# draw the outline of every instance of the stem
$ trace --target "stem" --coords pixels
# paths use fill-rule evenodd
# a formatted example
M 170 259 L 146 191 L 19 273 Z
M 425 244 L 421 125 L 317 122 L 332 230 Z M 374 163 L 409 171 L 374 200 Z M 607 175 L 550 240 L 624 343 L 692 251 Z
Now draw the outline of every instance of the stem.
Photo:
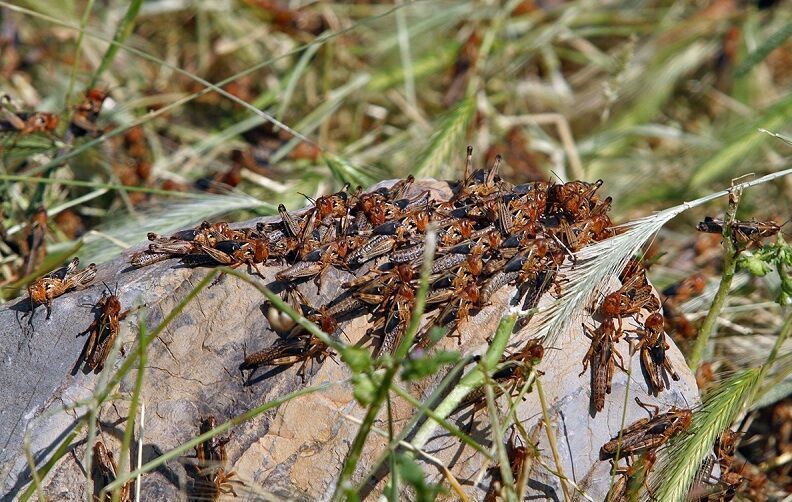
M 501 479 L 501 484 L 506 500 L 510 502 L 516 501 L 516 494 L 514 491 L 514 481 L 508 456 L 506 449 L 503 443 L 503 432 L 500 426 L 500 421 L 498 417 L 498 411 L 493 387 L 495 383 L 489 376 L 489 368 L 485 367 L 482 369 L 486 379 L 484 387 L 491 431 L 492 440 L 495 447 Z
M 354 489 L 351 480 L 358 463 L 365 443 L 375 419 L 385 399 L 388 395 L 390 384 L 398 369 L 398 365 L 394 364 L 384 374 L 381 385 L 377 388 L 377 392 L 371 404 L 370 405 L 346 458 L 336 486 L 336 490 L 332 500 L 344 500 L 348 494 L 348 490 Z
M 120 473 L 125 471 L 131 442 L 133 437 L 138 407 L 140 403 L 143 381 L 147 360 L 147 354 L 146 347 L 141 343 L 138 344 L 139 354 L 139 362 L 138 371 L 136 376 L 135 385 L 130 405 L 119 457 L 118 472 Z M 140 324 L 140 339 L 146 339 L 147 330 L 145 322 L 141 320 Z M 122 486 L 113 492 L 112 502 L 119 502 Z
M 787 317 L 766 361 L 763 366 L 763 373 L 767 373 L 775 361 L 781 347 L 786 340 L 792 333 L 792 312 Z
M 571 499 L 568 487 L 566 483 L 567 479 L 564 473 L 558 450 L 556 439 L 550 422 L 547 404 L 541 383 L 541 379 L 537 378 L 536 381 L 537 391 L 539 396 L 548 439 L 553 456 L 562 490 L 564 495 L 565 501 L 569 502 Z
M 457 407 L 468 394 L 485 383 L 485 375 L 481 370 L 481 366 L 476 365 L 469 373 L 465 374 L 451 391 L 435 409 L 435 414 L 441 418 L 445 418 L 455 411 Z M 494 370 L 504 351 L 512 330 L 518 317 L 514 314 L 509 314 L 502 318 L 497 329 L 496 334 L 484 357 L 486 361 L 485 366 Z M 425 422 L 418 431 L 411 442 L 418 449 L 422 449 L 429 439 L 435 428 L 439 425 L 433 418 Z
M 433 410 L 415 398 L 399 385 L 395 385 L 391 388 L 396 394 L 406 400 L 413 407 L 437 422 L 440 426 L 448 431 L 452 435 L 481 454 L 490 461 L 494 460 L 487 449 L 482 446 L 473 438 L 463 432 L 453 424 L 440 416 Z
M 701 326 L 688 360 L 689 365 L 694 374 L 702 360 L 710 338 L 716 326 L 717 319 L 725 304 L 736 270 L 739 252 L 734 242 L 732 225 L 735 219 L 739 197 L 739 192 L 731 192 L 729 198 L 729 203 L 725 218 L 723 231 L 724 267 L 723 274 L 718 289 L 707 314 Z
M 400 367 L 400 363 L 406 356 L 420 326 L 421 318 L 423 314 L 428 290 L 428 280 L 431 270 L 436 242 L 436 229 L 430 227 L 426 233 L 420 285 L 415 300 L 413 311 L 403 339 L 394 351 L 393 361 L 387 369 L 375 396 L 370 405 L 346 458 L 335 489 L 332 500 L 340 500 L 346 497 L 349 491 L 354 489 L 351 479 L 358 464 L 365 443 L 375 419 L 384 401 L 388 396 L 394 378 Z
M 396 463 L 396 456 L 392 453 L 389 457 L 390 461 L 391 478 L 390 489 L 388 495 L 389 502 L 394 502 L 398 501 L 399 485 L 399 474 Z M 394 438 L 392 407 L 392 403 L 390 397 L 388 397 L 387 402 L 388 430 L 388 438 L 389 444 L 393 442 Z

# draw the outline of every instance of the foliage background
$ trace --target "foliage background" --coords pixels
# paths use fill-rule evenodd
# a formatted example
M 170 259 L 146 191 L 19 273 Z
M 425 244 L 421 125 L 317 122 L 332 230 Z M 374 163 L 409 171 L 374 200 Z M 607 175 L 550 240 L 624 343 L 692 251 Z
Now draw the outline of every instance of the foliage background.
M 53 134 L 0 135 L 0 182 L 3 240 L 0 244 L 0 275 L 6 299 L 14 296 L 21 284 L 20 259 L 14 245 L 37 206 L 49 210 L 48 255 L 38 272 L 56 265 L 80 243 L 83 262 L 103 262 L 152 231 L 163 233 L 219 215 L 234 219 L 272 212 L 278 202 L 294 208 L 349 181 L 354 186 L 409 174 L 445 178 L 458 177 L 466 143 L 474 145 L 478 164 L 491 162 L 496 152 L 505 156 L 504 177 L 515 182 L 547 178 L 605 180 L 605 192 L 614 197 L 614 219 L 621 222 L 726 187 L 734 177 L 769 173 L 788 167 L 792 145 L 762 130 L 792 136 L 792 4 L 787 1 L 501 1 L 291 2 L 272 0 L 158 0 L 125 2 L 110 0 L 0 1 L 0 90 L 24 110 L 60 113 L 61 125 Z M 776 278 L 755 279 L 741 273 L 707 352 L 716 381 L 762 362 L 783 320 L 783 310 L 772 301 L 779 286 Z M 658 258 L 649 275 L 661 288 L 700 270 L 710 279 L 704 295 L 682 306 L 692 321 L 702 318 L 717 287 L 720 263 L 718 247 L 694 235 L 695 222 L 705 215 L 720 215 L 724 207 L 713 205 L 686 213 L 663 229 L 648 252 Z M 784 178 L 744 194 L 738 217 L 786 221 L 792 213 L 792 180 Z M 91 85 L 110 92 L 98 121 L 104 134 L 65 143 L 63 134 L 74 106 Z M 763 405 L 789 402 L 790 380 L 781 378 Z M 207 82 L 222 83 L 223 96 L 207 87 Z

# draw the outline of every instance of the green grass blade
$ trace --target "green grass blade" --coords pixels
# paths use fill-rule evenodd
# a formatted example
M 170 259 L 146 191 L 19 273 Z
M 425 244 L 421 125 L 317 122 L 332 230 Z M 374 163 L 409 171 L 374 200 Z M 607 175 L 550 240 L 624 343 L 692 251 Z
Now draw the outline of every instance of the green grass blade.
M 485 383 L 485 376 L 480 366 L 476 366 L 473 370 L 466 374 L 449 394 L 438 406 L 435 410 L 437 416 L 444 419 L 448 417 L 457 407 L 467 395 Z M 501 319 L 492 342 L 489 347 L 483 361 L 485 367 L 491 372 L 496 368 L 505 349 L 517 318 L 516 314 L 510 314 Z M 411 443 L 417 449 L 422 449 L 428 439 L 439 424 L 431 418 L 419 429 Z
M 244 194 L 232 192 L 224 195 L 206 194 L 194 194 L 190 197 L 164 203 L 137 216 L 123 214 L 118 218 L 109 218 L 93 232 L 86 235 L 82 253 L 87 262 L 102 263 L 114 258 L 127 247 L 146 240 L 146 233 L 153 232 L 166 235 L 183 228 L 191 226 L 203 221 L 236 211 L 256 209 L 266 214 L 275 214 L 276 208 L 268 203 Z M 140 221 L 145 221 L 147 225 L 142 225 Z
M 144 375 L 147 362 L 147 352 L 143 344 L 138 343 L 139 355 L 139 361 L 135 384 L 128 412 L 119 456 L 118 471 L 123 473 L 126 469 L 127 460 L 129 457 L 129 450 L 132 438 L 134 434 L 138 408 L 140 401 Z M 147 331 L 145 321 L 141 312 L 141 319 L 139 323 L 139 336 L 141 340 L 147 338 Z M 119 502 L 121 490 L 119 489 L 113 491 L 113 497 L 112 502 Z
M 131 33 L 134 27 L 135 21 L 143 2 L 142 0 L 131 0 L 124 17 L 121 21 L 117 28 L 112 42 L 108 47 L 99 65 L 90 82 L 89 87 L 95 87 L 104 71 L 109 67 L 115 57 L 118 50 L 126 39 Z M 86 32 L 83 30 L 79 32 L 81 36 Z
M 653 477 L 654 483 L 652 494 L 656 499 L 671 502 L 679 502 L 684 501 L 703 461 L 711 452 L 713 444 L 720 433 L 731 424 L 750 402 L 761 379 L 761 368 L 752 368 L 738 373 L 722 383 L 706 397 L 701 409 L 695 412 L 692 423 L 688 431 L 675 437 L 670 441 L 666 456 Z
M 286 111 L 289 107 L 293 94 L 298 82 L 308 66 L 308 64 L 321 46 L 319 45 L 312 45 L 305 50 L 292 71 L 284 90 L 281 100 L 275 115 L 278 119 L 283 120 Z
M 734 72 L 735 77 L 741 77 L 745 75 L 755 66 L 761 62 L 774 50 L 787 41 L 792 35 L 792 22 L 789 22 L 772 35 L 760 45 L 750 52 Z
M 106 486 L 103 491 L 108 492 L 123 485 L 126 481 L 151 471 L 171 460 L 175 459 L 201 443 L 226 432 L 236 426 L 248 421 L 293 399 L 332 388 L 337 385 L 343 385 L 347 380 L 327 382 L 295 391 L 265 403 L 231 419 L 215 428 L 184 443 L 172 449 L 160 456 L 148 462 L 136 470 L 123 474 L 113 482 Z
M 476 110 L 475 97 L 469 96 L 463 100 L 449 112 L 431 139 L 428 145 L 420 155 L 418 163 L 412 171 L 417 177 L 425 177 L 440 178 L 449 171 L 446 165 L 453 152 L 462 151 L 461 144 Z
M 382 179 L 382 176 L 375 176 L 378 174 L 383 174 L 379 170 L 370 168 L 367 170 L 359 167 L 346 160 L 345 158 L 332 155 L 325 155 L 324 160 L 334 177 L 343 184 L 348 182 L 352 187 L 359 186 L 367 187 L 375 183 L 378 179 Z
M 758 129 L 776 130 L 788 123 L 792 108 L 792 91 L 770 107 L 757 119 L 742 129 L 738 136 L 728 143 L 726 147 L 722 149 L 699 167 L 690 181 L 690 189 L 700 189 L 709 183 L 722 177 L 734 177 L 737 173 L 731 170 L 732 166 L 739 162 L 744 161 L 747 156 L 770 139 L 769 135 L 763 133 Z
M 71 70 L 66 95 L 64 102 L 68 109 L 73 91 L 76 80 L 76 74 L 79 66 L 82 43 L 84 36 L 83 30 L 85 30 L 89 18 L 92 11 L 95 0 L 88 0 L 80 23 L 81 32 L 80 30 L 75 46 L 74 59 Z
M 75 444 L 77 437 L 80 433 L 83 422 L 81 422 L 75 428 L 60 444 L 49 460 L 39 469 L 35 469 L 35 465 L 29 466 L 35 473 L 32 479 L 44 479 L 50 471 Z M 37 489 L 37 484 L 33 481 L 22 494 L 19 499 L 20 502 L 27 502 Z

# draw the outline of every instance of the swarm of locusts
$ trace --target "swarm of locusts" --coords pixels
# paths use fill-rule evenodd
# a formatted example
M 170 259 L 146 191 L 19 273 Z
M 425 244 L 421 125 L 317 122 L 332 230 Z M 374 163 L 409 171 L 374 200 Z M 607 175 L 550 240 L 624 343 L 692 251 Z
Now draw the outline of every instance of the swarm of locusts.
M 414 342 L 420 349 L 430 346 L 432 327 L 443 327 L 450 336 L 459 336 L 460 327 L 489 303 L 496 291 L 509 285 L 518 285 L 528 307 L 554 283 L 555 273 L 564 261 L 585 246 L 615 234 L 607 214 L 612 200 L 598 195 L 602 182 L 535 182 L 515 186 L 499 177 L 500 157 L 489 170 L 472 170 L 472 151 L 469 147 L 463 180 L 455 184 L 451 198 L 435 201 L 428 191 L 417 190 L 412 176 L 371 192 L 345 189 L 317 199 L 310 209 L 294 216 L 279 206 L 280 219 L 248 228 L 233 228 L 225 223 L 206 224 L 168 237 L 149 233 L 149 248 L 132 256 L 132 264 L 138 267 L 177 257 L 187 264 L 220 264 L 232 267 L 247 266 L 264 277 L 263 267 L 281 266 L 275 277 L 281 285 L 285 299 L 331 335 L 339 336 L 339 322 L 364 313 L 370 316 L 369 333 L 375 340 L 375 356 L 390 353 L 399 345 L 411 320 L 420 274 L 428 228 L 435 228 L 437 243 L 431 269 L 425 321 Z M 305 362 L 330 355 L 324 343 L 272 312 L 270 319 L 273 329 L 292 333 L 274 346 L 248 356 L 241 365 L 243 369 L 303 362 L 299 375 L 304 376 Z M 325 305 L 311 305 L 296 286 L 310 280 L 319 288 L 327 272 L 333 268 L 354 273 L 356 277 L 343 283 L 341 293 Z M 626 316 L 637 312 L 646 295 L 625 301 Z
M 374 356 L 392 353 L 399 346 L 412 319 L 429 230 L 436 238 L 424 318 L 413 348 L 428 349 L 436 340 L 429 334 L 442 327 L 449 336 L 460 337 L 460 328 L 488 304 L 499 289 L 515 285 L 525 310 L 536 305 L 541 294 L 562 292 L 563 282 L 556 275 L 565 260 L 574 265 L 574 253 L 591 244 L 612 237 L 619 231 L 607 215 L 613 200 L 598 193 L 603 181 L 555 183 L 543 181 L 514 185 L 499 177 L 500 156 L 489 169 L 473 170 L 470 146 L 462 180 L 451 185 L 453 194 L 447 199 L 435 200 L 429 191 L 420 191 L 412 176 L 372 191 L 344 189 L 318 198 L 309 209 L 294 214 L 279 206 L 279 219 L 249 227 L 233 227 L 226 222 L 208 223 L 167 236 L 150 233 L 148 248 L 131 256 L 134 268 L 176 258 L 189 265 L 241 267 L 265 277 L 264 267 L 280 267 L 275 277 L 285 301 L 333 337 L 341 336 L 340 322 L 362 315 L 369 315 L 368 335 L 375 340 Z M 668 350 L 660 301 L 647 279 L 643 262 L 633 258 L 619 275 L 621 286 L 590 308 L 594 325 L 582 325 L 591 344 L 582 362 L 582 376 L 590 367 L 592 412 L 602 411 L 616 368 L 625 368 L 616 344 L 624 337 L 638 353 L 650 393 L 661 393 L 678 375 L 666 354 Z M 663 414 L 655 409 L 648 417 L 629 426 L 602 447 L 602 459 L 612 459 L 616 454 L 639 461 L 626 469 L 614 465 L 615 472 L 622 475 L 608 497 L 614 500 L 625 499 L 638 478 L 645 479 L 658 450 L 670 437 L 689 427 L 692 411 L 673 408 Z M 321 362 L 334 355 L 330 347 L 272 307 L 267 314 L 271 328 L 286 335 L 273 345 L 244 357 L 239 369 L 253 371 L 259 367 L 300 365 L 297 373 L 304 381 L 309 362 Z M 103 295 L 97 306 L 97 317 L 87 330 L 88 339 L 77 366 L 84 360 L 86 371 L 100 371 L 119 330 L 119 322 L 127 315 L 115 294 Z M 69 290 L 87 286 L 97 273 L 93 264 L 79 272 L 76 258 L 69 266 L 40 279 L 29 287 L 31 305 L 47 304 L 48 313 L 53 299 Z M 530 340 L 521 348 L 502 358 L 502 368 L 493 375 L 500 391 L 512 395 L 524 385 L 545 351 L 537 340 Z M 297 287 L 311 280 L 320 289 L 324 277 L 332 268 L 352 273 L 354 277 L 342 284 L 340 293 L 324 305 L 313 305 Z M 756 232 L 757 222 L 737 222 L 738 237 L 753 241 L 767 236 L 767 224 Z M 228 493 L 228 475 L 221 469 L 201 478 L 217 492 Z M 472 392 L 459 407 L 472 407 L 472 413 L 485 408 L 484 392 Z M 707 219 L 698 228 L 706 232 L 720 231 L 719 220 Z M 222 461 L 222 454 L 203 449 L 204 460 Z M 624 318 L 643 319 L 636 330 L 626 328 Z M 526 452 L 516 446 L 509 451 Z

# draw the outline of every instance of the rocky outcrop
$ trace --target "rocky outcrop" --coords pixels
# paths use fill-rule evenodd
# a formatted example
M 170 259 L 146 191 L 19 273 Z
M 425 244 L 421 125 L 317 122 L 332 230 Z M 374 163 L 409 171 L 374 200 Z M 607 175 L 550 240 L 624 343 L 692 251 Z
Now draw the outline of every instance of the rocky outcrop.
M 245 354 L 267 347 L 279 337 L 268 324 L 264 297 L 251 285 L 229 276 L 199 293 L 150 346 L 141 392 L 146 414 L 142 437 L 135 436 L 134 453 L 142 441 L 143 464 L 197 435 L 199 417 L 213 415 L 221 422 L 309 384 L 332 383 L 328 389 L 293 399 L 234 428 L 226 448 L 238 495 L 316 500 L 329 498 L 364 411 L 354 400 L 347 367 L 330 359 L 309 366 L 305 384 L 296 376 L 297 368 L 260 370 L 249 380 L 237 370 Z M 105 286 L 117 284 L 122 306 L 146 305 L 123 323 L 122 335 L 127 354 L 134 350 L 140 322 L 151 330 L 180 302 L 209 271 L 205 268 L 188 268 L 174 259 L 136 270 L 128 265 L 130 255 L 143 245 L 100 267 L 94 285 L 54 300 L 52 318 L 46 321 L 44 308 L 36 310 L 31 323 L 23 316 L 30 306 L 25 298 L 0 308 L 2 365 L 0 373 L 0 489 L 9 500 L 15 498 L 32 478 L 23 450 L 23 434 L 28 431 L 32 456 L 40 467 L 76 426 L 85 409 L 73 405 L 90 398 L 94 387 L 113 367 L 97 375 L 72 370 L 86 340 L 79 336 L 94 319 L 90 306 L 99 299 Z M 590 344 L 579 326 L 573 326 L 547 352 L 539 368 L 563 472 L 593 500 L 603 500 L 610 484 L 609 463 L 599 460 L 599 448 L 624 426 L 647 415 L 632 399 L 637 396 L 664 409 L 671 406 L 690 407 L 699 399 L 695 381 L 676 346 L 669 349 L 669 357 L 681 378 L 658 396 L 650 396 L 637 353 L 629 359 L 630 347 L 624 339 L 618 347 L 632 373 L 617 371 L 604 409 L 594 415 L 590 405 L 590 374 L 580 375 L 581 362 Z M 424 449 L 447 467 L 471 498 L 482 499 L 489 482 L 483 457 L 439 428 Z M 440 345 L 468 353 L 483 353 L 500 317 L 509 310 L 514 288 L 503 288 L 480 313 L 461 326 L 461 345 L 448 337 Z M 88 485 L 81 463 L 86 446 L 83 432 L 72 441 L 73 454 L 64 455 L 43 480 L 44 494 L 54 500 L 78 500 Z M 142 476 L 142 500 L 174 500 L 190 490 L 190 453 Z M 136 371 L 132 371 L 119 385 L 120 397 L 102 406 L 99 416 L 104 442 L 116 452 L 124 431 L 129 396 L 135 383 Z M 544 428 L 538 432 L 540 457 L 532 469 L 527 492 L 534 496 L 563 500 L 558 478 L 547 469 L 557 469 Z M 305 294 L 320 304 L 336 296 L 348 273 L 335 270 L 325 276 L 320 292 L 310 280 L 301 286 Z M 535 390 L 517 405 L 516 416 L 529 433 L 535 431 L 543 415 Z M 362 476 L 386 446 L 386 438 L 372 433 L 355 474 Z M 368 346 L 366 317 L 358 317 L 342 325 L 350 342 Z M 492 445 L 486 412 L 478 412 L 471 433 L 481 444 Z M 394 398 L 392 412 L 396 428 L 406 425 L 415 410 L 403 400 Z M 387 470 L 382 470 L 364 487 L 363 495 L 372 498 L 382 490 Z M 417 398 L 426 398 L 440 378 L 411 384 L 409 391 Z M 509 346 L 518 346 L 532 335 L 531 323 L 513 334 Z M 435 197 L 449 196 L 445 184 L 422 182 L 413 189 L 433 188 Z M 265 267 L 262 283 L 276 288 L 274 276 L 281 267 Z M 429 462 L 425 472 L 434 482 L 445 483 L 443 473 Z M 464 429 L 470 422 L 469 411 L 464 409 L 450 418 Z M 375 426 L 386 429 L 384 410 Z M 550 291 L 541 298 L 540 305 L 553 300 Z

